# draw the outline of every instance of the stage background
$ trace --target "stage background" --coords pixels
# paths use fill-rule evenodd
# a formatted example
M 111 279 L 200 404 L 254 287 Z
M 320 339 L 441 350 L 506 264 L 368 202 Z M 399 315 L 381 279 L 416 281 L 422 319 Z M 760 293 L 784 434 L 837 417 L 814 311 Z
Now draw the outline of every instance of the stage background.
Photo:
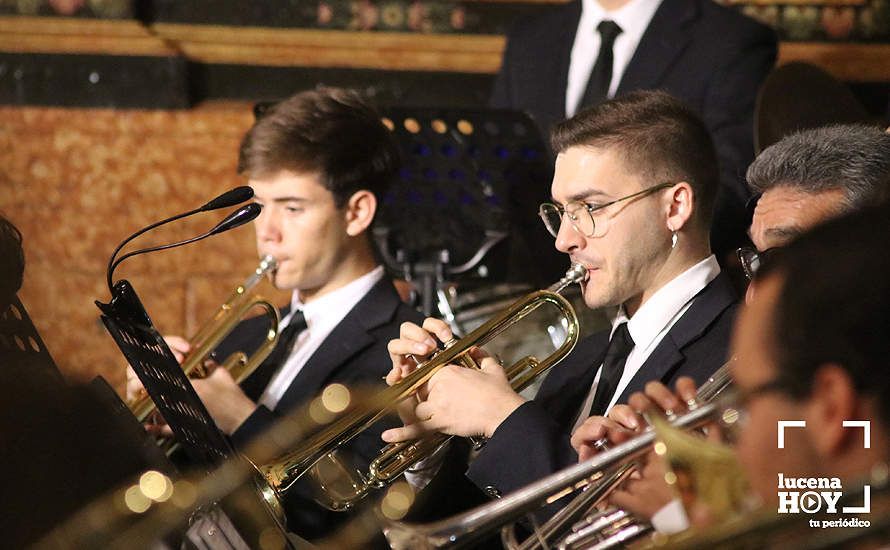
M 406 105 L 483 106 L 500 62 L 504 32 L 515 17 L 549 8 L 547 1 L 272 0 L 263 2 L 160 0 L 0 0 L 0 210 L 23 231 L 27 260 L 26 280 L 21 296 L 63 372 L 76 380 L 102 374 L 120 391 L 124 385 L 123 359 L 101 326 L 93 300 L 109 298 L 104 278 L 105 264 L 117 241 L 150 222 L 198 205 L 221 191 L 242 183 L 235 171 L 238 142 L 252 121 L 251 106 L 256 100 L 273 100 L 321 83 L 360 88 L 382 104 Z M 886 0 L 755 0 L 731 5 L 774 26 L 781 37 L 780 63 L 796 60 L 812 61 L 848 83 L 875 116 L 886 120 L 890 70 L 890 3 Z M 164 332 L 190 335 L 255 265 L 252 229 L 243 228 L 192 246 L 128 261 L 116 273 L 134 283 L 158 327 Z M 153 234 L 141 243 L 148 245 L 184 238 L 210 228 L 220 216 L 207 213 Z

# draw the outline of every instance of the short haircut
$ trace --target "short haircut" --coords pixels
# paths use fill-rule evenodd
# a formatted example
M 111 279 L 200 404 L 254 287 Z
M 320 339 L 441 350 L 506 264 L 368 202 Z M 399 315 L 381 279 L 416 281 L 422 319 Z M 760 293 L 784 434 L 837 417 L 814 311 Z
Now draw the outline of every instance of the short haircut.
M 555 126 L 551 134 L 551 141 L 554 152 L 559 153 L 576 146 L 614 148 L 621 154 L 627 166 L 654 185 L 664 183 L 688 182 L 693 189 L 695 201 L 694 215 L 706 230 L 710 226 L 719 185 L 719 172 L 714 144 L 704 123 L 688 106 L 665 92 L 655 91 L 636 91 L 594 106 Z
M 883 202 L 890 196 L 890 135 L 879 128 L 860 124 L 847 124 L 804 130 L 789 135 L 761 152 L 749 167 L 747 173 L 747 181 L 752 190 L 759 193 L 778 187 L 788 187 L 813 194 L 831 190 L 844 190 L 845 202 L 839 205 L 842 211 L 848 211 Z
M 890 233 L 890 209 L 885 205 L 845 215 L 814 228 L 780 251 L 758 273 L 758 279 L 777 273 L 782 277 L 782 290 L 773 311 L 773 341 L 768 344 L 777 362 L 779 378 L 792 395 L 802 399 L 810 394 L 815 372 L 821 365 L 836 363 L 849 374 L 858 392 L 877 397 L 883 421 L 890 427 L 890 369 L 886 366 L 890 353 L 890 263 L 890 254 L 885 253 L 887 238 Z
M 22 236 L 18 229 L 0 214 L 0 258 L 2 258 L 0 272 L 0 314 L 11 303 L 22 284 L 25 261 L 22 245 Z
M 338 209 L 358 190 L 370 190 L 379 200 L 393 179 L 398 168 L 399 153 L 393 138 L 381 121 L 380 115 L 356 92 L 339 88 L 322 87 L 299 93 L 264 110 L 241 143 L 238 166 L 239 173 L 251 178 L 271 177 L 284 170 L 296 173 L 320 173 L 322 184 L 333 194 Z

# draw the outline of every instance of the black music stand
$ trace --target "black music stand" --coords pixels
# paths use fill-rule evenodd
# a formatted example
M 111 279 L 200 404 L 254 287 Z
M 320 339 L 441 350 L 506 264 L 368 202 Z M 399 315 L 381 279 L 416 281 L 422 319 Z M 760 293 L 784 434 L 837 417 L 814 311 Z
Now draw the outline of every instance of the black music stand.
M 234 449 L 227 437 L 219 430 L 161 335 L 156 329 L 132 286 L 127 280 L 121 280 L 114 285 L 112 301 L 107 304 L 95 302 L 102 312 L 102 321 L 142 383 L 145 389 L 172 430 L 182 448 L 195 467 L 209 474 L 226 460 L 244 460 Z M 284 528 L 267 506 L 256 507 L 262 501 L 243 487 L 220 502 L 223 510 L 233 517 L 250 517 L 257 525 L 249 525 L 242 522 L 237 525 L 238 535 L 247 541 L 258 541 L 268 527 L 284 533 Z M 287 536 L 283 535 L 286 547 L 290 548 L 294 545 Z M 213 514 L 213 509 L 201 511 L 205 514 Z M 208 524 L 214 525 L 218 520 L 209 519 Z M 220 522 L 215 529 L 225 525 Z
M 235 453 L 232 445 L 216 425 L 161 335 L 156 329 L 132 286 L 125 279 L 114 285 L 113 298 L 108 305 L 95 301 L 102 313 L 101 319 L 174 434 L 191 462 L 197 467 L 208 473 Z
M 376 241 L 389 268 L 409 280 L 418 280 L 424 313 L 430 313 L 436 287 L 445 281 L 489 285 L 504 282 L 521 282 L 540 287 L 561 276 L 567 266 L 567 260 L 554 249 L 552 239 L 537 217 L 538 204 L 548 200 L 552 170 L 549 153 L 534 123 L 525 113 L 511 110 L 389 107 L 381 110 L 384 124 L 390 129 L 399 146 L 402 156 L 402 167 L 397 180 L 382 199 L 374 232 Z
M 32 372 L 39 371 L 48 373 L 62 382 L 62 376 L 26 310 L 22 302 L 15 296 L 7 309 L 0 314 L 0 364 L 1 368 L 8 368 L 12 366 Z
M 4 542 L 12 547 L 26 547 L 91 500 L 149 468 L 173 474 L 173 467 L 129 411 L 114 391 L 100 376 L 86 386 L 67 384 L 21 301 L 14 296 L 12 302 L 0 316 L 0 427 L 4 440 L 0 453 L 0 462 L 5 465 L 7 474 L 0 477 L 0 500 L 10 504 L 0 520 L 0 532 L 4 532 Z

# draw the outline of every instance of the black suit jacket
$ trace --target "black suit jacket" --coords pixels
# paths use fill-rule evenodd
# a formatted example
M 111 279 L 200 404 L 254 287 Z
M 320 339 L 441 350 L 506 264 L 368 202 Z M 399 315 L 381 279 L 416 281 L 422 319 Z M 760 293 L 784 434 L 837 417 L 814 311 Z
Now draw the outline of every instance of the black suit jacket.
M 386 343 L 398 337 L 400 324 L 407 321 L 418 323 L 422 322 L 422 315 L 402 302 L 390 280 L 384 276 L 353 308 L 335 328 L 300 371 L 273 411 L 261 404 L 254 412 L 232 435 L 233 442 L 240 447 L 269 427 L 280 416 L 295 409 L 319 394 L 324 387 L 335 382 L 352 387 L 383 386 L 382 378 L 391 368 Z M 346 515 L 327 511 L 310 499 L 310 487 L 300 487 L 297 493 L 289 494 L 285 502 L 289 529 L 306 538 L 313 539 L 323 536 L 344 520 Z M 222 359 L 235 350 L 251 351 L 259 347 L 268 325 L 266 318 L 254 318 L 243 321 L 215 351 Z M 383 445 L 380 435 L 384 429 L 401 425 L 396 419 L 388 419 L 378 423 L 355 438 L 348 448 L 360 464 L 366 466 Z M 247 392 L 252 399 L 257 400 L 263 391 Z
M 616 96 L 635 90 L 661 89 L 683 100 L 701 116 L 714 138 L 721 167 L 721 185 L 712 235 L 712 246 L 719 257 L 743 240 L 747 223 L 744 206 L 750 194 L 744 178 L 747 167 L 753 159 L 753 113 L 758 89 L 775 62 L 776 37 L 771 29 L 711 0 L 663 0 L 642 38 L 619 84 Z M 501 69 L 496 80 L 491 100 L 492 106 L 527 110 L 546 134 L 555 123 L 566 118 L 565 101 L 570 54 L 581 12 L 581 0 L 551 9 L 544 17 L 520 20 L 509 35 Z
M 605 354 L 609 331 L 603 331 L 581 341 L 568 357 L 548 375 L 535 399 L 522 405 L 501 424 L 468 470 L 467 476 L 488 494 L 505 494 L 577 462 L 577 455 L 570 443 L 571 430 Z M 616 402 L 625 403 L 631 393 L 642 390 L 646 382 L 654 379 L 671 385 L 679 376 L 689 376 L 701 384 L 726 361 L 731 329 L 737 307 L 735 292 L 726 275 L 720 274 L 700 292 L 691 306 L 663 338 Z

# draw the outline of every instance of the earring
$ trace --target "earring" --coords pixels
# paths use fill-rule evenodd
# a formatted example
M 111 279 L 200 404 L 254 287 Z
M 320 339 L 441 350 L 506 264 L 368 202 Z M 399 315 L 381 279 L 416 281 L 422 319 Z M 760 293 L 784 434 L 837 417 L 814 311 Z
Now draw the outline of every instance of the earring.
M 674 249 L 676 247 L 678 239 L 678 235 L 671 225 L 668 225 L 668 230 L 671 231 L 671 249 Z

